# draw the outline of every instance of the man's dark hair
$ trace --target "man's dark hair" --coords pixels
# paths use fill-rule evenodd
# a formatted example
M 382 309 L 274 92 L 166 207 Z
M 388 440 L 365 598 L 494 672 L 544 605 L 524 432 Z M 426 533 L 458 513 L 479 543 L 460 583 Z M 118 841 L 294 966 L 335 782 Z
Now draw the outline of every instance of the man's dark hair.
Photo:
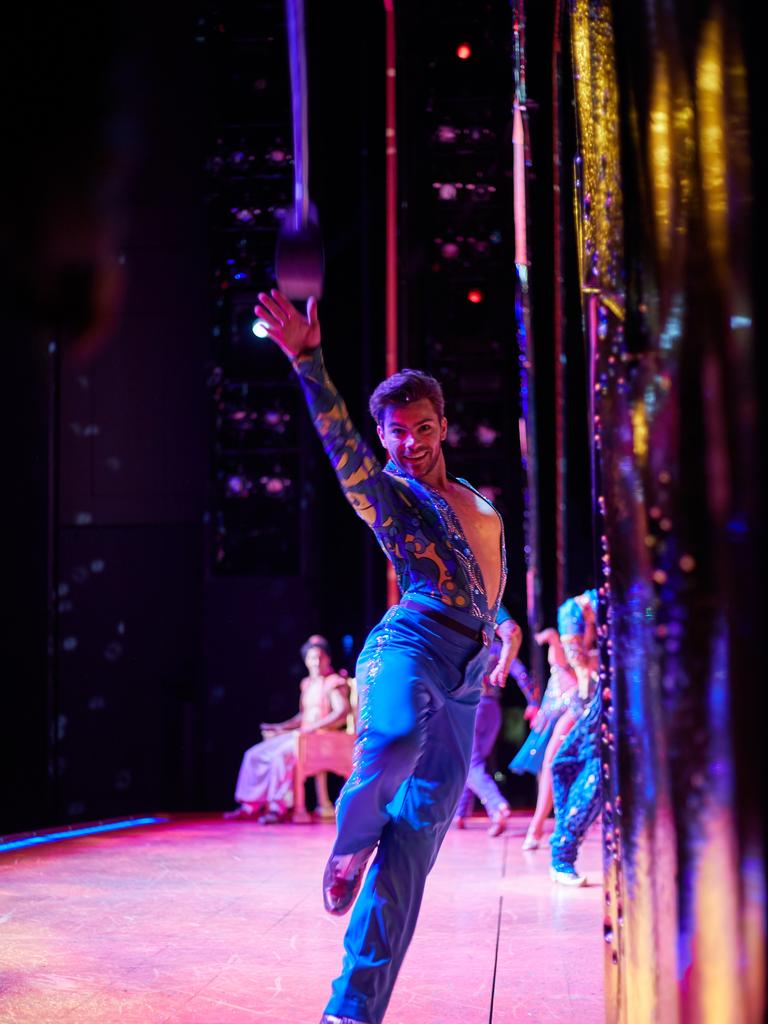
M 386 408 L 392 406 L 403 406 L 426 398 L 430 400 L 440 420 L 444 415 L 444 398 L 441 386 L 437 380 L 421 371 L 406 368 L 394 374 L 377 386 L 370 398 L 369 407 L 371 414 L 378 424 L 383 424 Z

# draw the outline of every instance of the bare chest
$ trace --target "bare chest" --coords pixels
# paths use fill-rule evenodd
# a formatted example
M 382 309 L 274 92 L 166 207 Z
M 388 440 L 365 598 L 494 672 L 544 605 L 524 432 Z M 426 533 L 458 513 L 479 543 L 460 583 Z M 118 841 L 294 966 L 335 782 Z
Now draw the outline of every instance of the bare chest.
M 305 719 L 310 722 L 324 716 L 327 712 L 327 702 L 324 678 L 312 679 L 310 678 L 303 689 L 301 703 L 302 713 Z
M 456 485 L 447 498 L 460 523 L 463 533 L 481 572 L 487 597 L 489 604 L 493 604 L 498 594 L 501 580 L 502 564 L 501 547 L 501 523 L 498 514 L 488 503 L 463 485 Z

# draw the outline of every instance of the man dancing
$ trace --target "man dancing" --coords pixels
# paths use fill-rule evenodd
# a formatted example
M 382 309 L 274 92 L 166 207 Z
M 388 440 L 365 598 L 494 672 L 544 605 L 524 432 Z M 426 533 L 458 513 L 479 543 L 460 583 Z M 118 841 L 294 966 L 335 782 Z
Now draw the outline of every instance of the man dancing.
M 467 776 L 476 708 L 480 695 L 479 681 L 465 681 L 466 669 L 498 630 L 504 646 L 491 682 L 503 683 L 519 642 L 519 630 L 512 620 L 495 622 L 506 577 L 503 525 L 495 508 L 467 483 L 448 474 L 441 446 L 448 430 L 439 382 L 419 371 L 403 370 L 376 387 L 369 405 L 389 461 L 383 467 L 354 428 L 344 403 L 327 375 L 322 359 L 316 301 L 309 299 L 306 318 L 279 292 L 261 293 L 256 311 L 270 336 L 293 362 L 318 432 L 344 492 L 358 515 L 369 525 L 396 571 L 402 598 L 370 633 L 357 663 L 360 710 L 353 773 L 341 791 L 337 806 L 337 837 L 324 874 L 323 887 L 325 907 L 332 914 L 345 914 L 356 898 L 369 858 L 377 851 L 345 935 L 345 957 L 321 1024 L 380 1024 L 415 927 L 426 878 L 451 821 Z

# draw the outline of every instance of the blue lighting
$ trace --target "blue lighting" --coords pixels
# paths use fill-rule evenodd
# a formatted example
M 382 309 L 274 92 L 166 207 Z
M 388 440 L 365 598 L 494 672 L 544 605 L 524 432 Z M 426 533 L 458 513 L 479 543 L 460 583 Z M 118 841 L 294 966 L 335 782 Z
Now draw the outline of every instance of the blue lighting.
M 164 817 L 145 817 L 106 824 L 90 826 L 25 838 L 0 844 L 0 852 L 32 846 L 45 844 L 88 835 L 124 829 L 144 825 L 161 823 L 169 820 Z
M 732 330 L 748 328 L 752 326 L 752 318 L 746 316 L 735 315 L 731 317 L 730 324 Z
M 748 532 L 748 525 L 745 519 L 737 515 L 730 519 L 727 524 L 727 530 L 732 535 L 746 535 Z

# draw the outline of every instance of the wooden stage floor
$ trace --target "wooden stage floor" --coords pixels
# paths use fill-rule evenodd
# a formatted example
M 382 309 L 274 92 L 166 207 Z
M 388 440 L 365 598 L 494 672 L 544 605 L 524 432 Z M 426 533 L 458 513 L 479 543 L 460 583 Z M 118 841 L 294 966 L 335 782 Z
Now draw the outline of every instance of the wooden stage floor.
M 330 918 L 322 909 L 320 879 L 333 834 L 330 825 L 260 826 L 205 815 L 0 853 L 0 1022 L 11 1024 L 317 1024 L 340 962 L 345 919 Z M 450 832 L 428 884 L 419 924 L 386 1017 L 386 1024 L 511 1024 L 518 1021 L 599 1024 L 603 1021 L 600 835 L 593 826 L 578 863 L 593 884 L 581 889 L 564 889 L 548 878 L 548 846 L 526 854 L 519 848 L 528 816 L 516 818 L 503 837 L 492 839 L 485 834 L 486 819 L 474 818 L 465 832 Z

